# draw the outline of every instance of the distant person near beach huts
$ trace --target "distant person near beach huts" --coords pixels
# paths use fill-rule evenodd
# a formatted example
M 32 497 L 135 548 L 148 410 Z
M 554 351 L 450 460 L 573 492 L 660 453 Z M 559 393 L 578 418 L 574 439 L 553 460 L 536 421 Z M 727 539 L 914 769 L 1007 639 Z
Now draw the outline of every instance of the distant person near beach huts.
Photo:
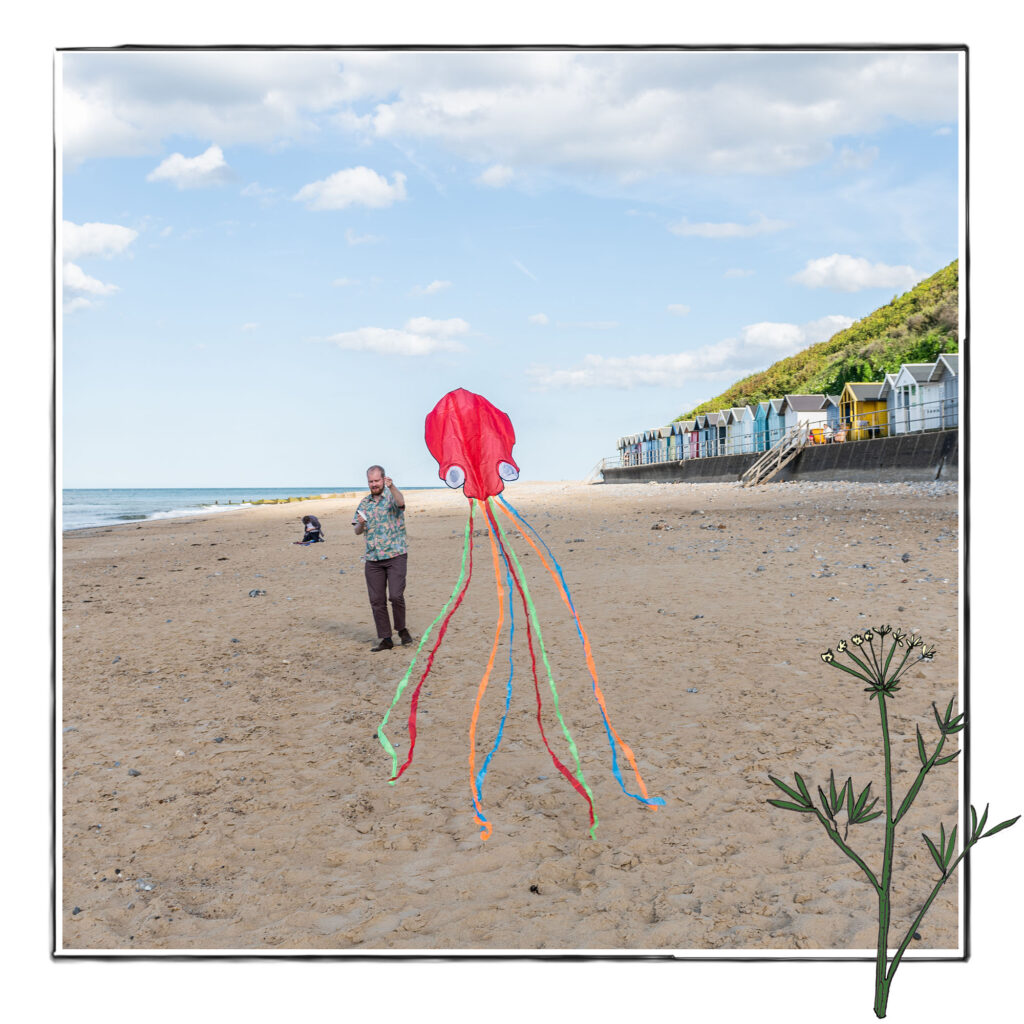
M 372 465 L 367 471 L 368 494 L 360 502 L 352 522 L 356 535 L 366 535 L 364 570 L 370 605 L 377 633 L 377 644 L 370 650 L 377 652 L 393 649 L 392 624 L 387 605 L 390 599 L 394 627 L 403 646 L 414 641 L 406 625 L 406 608 L 404 596 L 407 570 L 407 542 L 404 517 L 405 498 L 381 465 Z
M 316 515 L 303 515 L 302 520 L 304 527 L 303 538 L 299 541 L 293 542 L 296 544 L 305 545 L 325 541 L 326 536 Z

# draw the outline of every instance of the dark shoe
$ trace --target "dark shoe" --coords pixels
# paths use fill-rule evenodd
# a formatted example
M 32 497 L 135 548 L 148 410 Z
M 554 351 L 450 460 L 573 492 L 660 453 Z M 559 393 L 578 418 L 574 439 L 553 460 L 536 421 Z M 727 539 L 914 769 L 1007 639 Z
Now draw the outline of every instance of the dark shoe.
M 398 634 L 399 637 L 403 646 L 411 645 L 414 641 L 414 639 L 411 635 L 408 629 L 401 629 Z
M 371 648 L 371 652 L 378 652 L 393 649 L 394 645 L 393 641 L 389 637 L 381 639 L 380 640 L 377 645 Z

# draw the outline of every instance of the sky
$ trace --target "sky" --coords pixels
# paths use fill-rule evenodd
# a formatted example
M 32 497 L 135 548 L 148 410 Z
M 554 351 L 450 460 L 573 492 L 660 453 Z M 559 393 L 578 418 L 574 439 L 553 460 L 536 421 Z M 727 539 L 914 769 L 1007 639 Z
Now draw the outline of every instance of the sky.
M 437 485 L 437 468 L 423 444 L 423 418 L 445 393 L 460 386 L 483 395 L 510 414 L 518 436 L 514 453 L 526 480 L 582 479 L 627 434 L 664 424 L 742 378 L 837 332 L 959 257 L 960 53 L 949 51 L 426 51 L 65 51 L 58 56 L 59 240 L 62 477 L 64 487 L 353 485 L 374 462 L 407 486 Z

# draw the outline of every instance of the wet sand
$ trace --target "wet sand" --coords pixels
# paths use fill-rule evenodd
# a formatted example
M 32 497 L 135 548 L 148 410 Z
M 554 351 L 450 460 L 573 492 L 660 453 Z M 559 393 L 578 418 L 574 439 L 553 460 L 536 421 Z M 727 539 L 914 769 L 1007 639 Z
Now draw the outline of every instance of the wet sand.
M 362 542 L 348 525 L 359 496 L 64 534 L 58 797 L 62 845 L 57 897 L 58 945 L 70 950 L 859 950 L 873 947 L 876 909 L 872 889 L 811 820 L 767 805 L 777 793 L 767 775 L 827 785 L 829 772 L 883 792 L 877 708 L 854 679 L 822 665 L 818 653 L 870 625 L 893 623 L 939 645 L 937 658 L 910 669 L 894 708 L 895 792 L 905 793 L 918 768 L 915 726 L 933 743 L 932 700 L 943 706 L 957 693 L 958 517 L 955 485 L 778 484 L 747 491 L 733 485 L 516 484 L 506 495 L 540 532 L 561 564 L 590 642 L 612 725 L 633 750 L 648 791 L 666 802 L 654 811 L 621 792 L 575 624 L 532 548 L 512 538 L 528 580 L 565 720 L 578 749 L 600 823 L 592 840 L 586 803 L 557 770 L 540 739 L 522 615 L 516 620 L 514 688 L 502 743 L 490 764 L 482 796 L 494 833 L 481 843 L 471 801 L 468 732 L 498 613 L 488 534 L 478 520 L 472 583 L 448 630 L 421 695 L 415 758 L 396 786 L 387 785 L 391 762 L 374 735 L 416 648 L 371 654 L 374 635 L 361 567 Z M 418 638 L 448 600 L 458 575 L 467 510 L 461 496 L 444 490 L 408 493 L 410 625 Z M 894 934 L 903 932 L 931 885 L 935 869 L 919 834 L 957 816 L 957 771 L 951 766 L 933 771 L 900 829 L 894 883 Z M 492 745 L 506 697 L 507 647 L 501 646 L 477 723 L 476 768 Z M 929 911 L 915 949 L 953 949 L 957 944 L 956 888 L 950 884 Z M 880 862 L 882 827 L 878 820 L 852 829 L 850 842 L 873 866 Z M 540 667 L 544 729 L 559 759 L 571 761 Z M 304 512 L 319 515 L 329 541 L 308 547 L 293 546 Z M 404 759 L 409 699 L 419 668 L 387 727 Z

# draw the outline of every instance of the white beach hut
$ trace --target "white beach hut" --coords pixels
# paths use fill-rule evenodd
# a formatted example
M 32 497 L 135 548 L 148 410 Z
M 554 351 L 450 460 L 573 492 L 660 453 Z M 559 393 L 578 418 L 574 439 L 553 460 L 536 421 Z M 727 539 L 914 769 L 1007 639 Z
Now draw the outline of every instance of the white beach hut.
M 941 403 L 940 426 L 947 428 L 958 426 L 959 382 L 959 354 L 944 353 L 939 355 L 929 380 L 930 384 L 941 385 Z
M 935 368 L 935 363 L 908 363 L 901 366 L 893 386 L 896 397 L 894 413 L 895 427 L 898 432 L 917 431 L 942 426 L 942 385 L 930 379 Z
M 824 394 L 808 395 L 785 395 L 784 418 L 784 427 L 787 432 L 797 426 L 806 424 L 810 428 L 818 427 L 824 428 L 827 421 L 827 401 Z
M 885 401 L 888 430 L 889 435 L 900 432 L 897 428 L 897 424 L 895 412 L 896 408 L 896 392 L 895 385 L 897 374 L 893 373 L 886 373 L 884 377 L 879 395 L 880 399 Z
M 730 421 L 727 427 L 727 445 L 729 454 L 749 453 L 753 451 L 754 419 L 753 410 L 748 406 L 730 408 Z

